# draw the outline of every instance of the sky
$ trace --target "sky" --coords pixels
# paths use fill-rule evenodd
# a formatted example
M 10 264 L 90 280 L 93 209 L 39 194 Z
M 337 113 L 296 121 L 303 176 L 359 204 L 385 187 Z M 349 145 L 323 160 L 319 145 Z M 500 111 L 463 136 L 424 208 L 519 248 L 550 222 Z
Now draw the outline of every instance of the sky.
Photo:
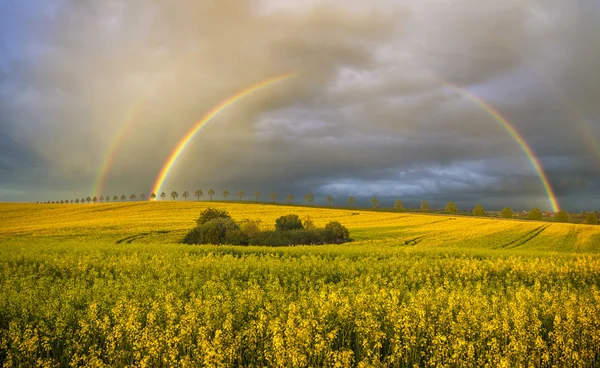
M 294 71 L 297 77 L 261 89 L 224 109 L 194 137 L 164 182 L 163 191 L 196 191 L 261 192 L 264 201 L 275 191 L 281 199 L 292 193 L 299 203 L 309 190 L 321 204 L 327 194 L 343 205 L 351 194 L 364 204 L 375 194 L 383 207 L 400 198 L 410 207 L 425 199 L 438 208 L 453 199 L 461 209 L 480 203 L 487 209 L 552 209 L 539 175 L 517 141 L 485 109 L 459 92 L 459 88 L 473 94 L 500 112 L 529 145 L 548 178 L 562 208 L 572 211 L 600 209 L 600 6 L 596 0 L 376 0 L 372 1 L 344 0 L 219 0 L 187 1 L 138 0 L 0 0 L 0 201 L 41 201 L 79 198 L 90 195 L 148 194 L 171 151 L 194 124 L 214 106 L 240 90 L 268 78 Z M 94 193 L 108 154 L 115 158 L 105 172 L 100 194 Z

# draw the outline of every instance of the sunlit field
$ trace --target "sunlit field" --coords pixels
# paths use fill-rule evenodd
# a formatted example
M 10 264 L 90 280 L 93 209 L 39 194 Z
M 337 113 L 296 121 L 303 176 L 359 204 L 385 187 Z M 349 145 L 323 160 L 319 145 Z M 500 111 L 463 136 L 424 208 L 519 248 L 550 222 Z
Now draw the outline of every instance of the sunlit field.
M 0 204 L 0 362 L 7 367 L 40 365 L 51 366 L 83 365 L 96 366 L 396 366 L 595 366 L 600 365 L 600 226 L 436 215 L 393 213 L 252 204 L 159 201 L 123 203 L 64 205 Z M 348 228 L 353 242 L 337 245 L 285 247 L 201 246 L 179 244 L 202 210 L 210 206 L 228 210 L 235 220 L 260 219 L 263 229 L 271 229 L 277 217 L 291 213 L 311 217 L 317 227 L 336 220 Z

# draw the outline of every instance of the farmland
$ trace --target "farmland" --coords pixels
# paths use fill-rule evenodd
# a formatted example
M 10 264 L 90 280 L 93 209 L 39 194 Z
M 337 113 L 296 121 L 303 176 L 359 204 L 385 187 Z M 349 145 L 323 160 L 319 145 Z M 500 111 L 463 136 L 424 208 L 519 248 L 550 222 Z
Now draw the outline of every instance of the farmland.
M 42 365 L 141 366 L 429 366 L 592 366 L 600 364 L 600 226 L 481 218 L 245 204 L 169 201 L 78 205 L 0 204 L 0 360 L 6 366 Z M 271 229 L 277 217 L 290 213 L 311 217 L 317 227 L 334 220 L 348 227 L 353 242 L 339 245 L 283 247 L 184 245 L 179 243 L 202 209 L 210 206 L 226 209 L 235 220 L 260 219 L 262 228 Z

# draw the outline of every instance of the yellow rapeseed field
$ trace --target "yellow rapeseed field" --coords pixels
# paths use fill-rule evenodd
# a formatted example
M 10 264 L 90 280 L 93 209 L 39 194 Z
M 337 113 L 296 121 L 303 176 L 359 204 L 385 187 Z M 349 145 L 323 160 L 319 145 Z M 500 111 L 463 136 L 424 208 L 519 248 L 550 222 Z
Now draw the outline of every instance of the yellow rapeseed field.
M 542 222 L 253 204 L 163 201 L 74 205 L 0 204 L 0 364 L 4 367 L 39 366 L 95 366 L 322 367 L 486 366 L 491 367 L 548 366 L 600 366 L 600 227 Z M 210 206 L 228 210 L 235 220 L 258 219 L 264 229 L 271 229 L 277 217 L 291 213 L 311 217 L 318 227 L 337 220 L 348 228 L 353 242 L 339 245 L 286 247 L 196 246 L 179 244 L 202 210 Z

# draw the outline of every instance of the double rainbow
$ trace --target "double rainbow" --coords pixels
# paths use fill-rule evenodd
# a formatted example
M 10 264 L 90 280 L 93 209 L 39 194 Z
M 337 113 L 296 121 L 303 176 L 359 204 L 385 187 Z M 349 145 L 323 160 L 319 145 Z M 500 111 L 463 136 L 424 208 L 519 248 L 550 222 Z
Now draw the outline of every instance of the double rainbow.
M 274 84 L 296 77 L 298 73 L 287 73 L 264 80 L 244 89 L 239 91 L 216 106 L 206 114 L 190 129 L 178 143 L 175 148 L 171 153 L 162 168 L 152 188 L 152 192 L 158 195 L 169 173 L 177 160 L 181 155 L 190 142 L 203 127 L 222 111 L 237 101 L 261 89 Z
M 193 139 L 201 129 L 223 110 L 239 100 L 265 87 L 296 77 L 298 73 L 287 73 L 264 80 L 237 92 L 213 108 L 198 121 L 187 132 L 169 155 L 156 179 L 152 188 L 152 193 L 159 193 L 165 181 L 176 162 Z M 506 130 L 521 148 L 528 158 L 541 181 L 549 200 L 552 210 L 556 212 L 560 210 L 558 201 L 546 174 L 531 147 L 510 121 L 488 102 L 466 89 L 453 84 L 447 81 L 441 81 L 445 86 L 455 91 L 465 98 L 478 105 Z M 101 171 L 101 175 L 94 192 L 98 192 L 102 186 L 103 179 L 114 157 L 116 148 L 127 131 L 130 124 L 126 124 L 126 126 L 119 135 L 118 139 L 113 142 Z M 131 116 L 136 116 L 139 105 L 132 110 Z

